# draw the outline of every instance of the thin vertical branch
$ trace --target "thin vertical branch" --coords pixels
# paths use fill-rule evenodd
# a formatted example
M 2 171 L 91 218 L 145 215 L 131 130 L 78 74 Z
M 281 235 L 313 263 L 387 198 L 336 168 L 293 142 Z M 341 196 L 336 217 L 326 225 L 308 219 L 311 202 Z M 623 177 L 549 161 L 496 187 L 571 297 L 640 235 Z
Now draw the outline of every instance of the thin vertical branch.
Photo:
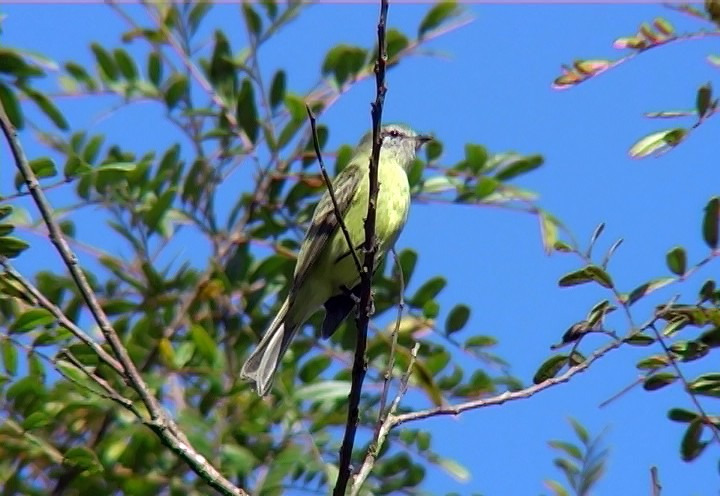
M 662 487 L 659 480 L 658 472 L 657 467 L 653 466 L 650 470 L 651 480 L 651 492 L 652 496 L 661 496 Z
M 400 324 L 405 304 L 404 299 L 405 283 L 403 270 L 398 255 L 393 247 L 391 251 L 393 255 L 394 261 L 398 271 L 399 278 L 399 295 L 398 310 L 394 328 L 391 335 L 391 342 L 388 363 L 383 377 L 384 382 L 379 405 L 379 415 L 375 433 L 379 430 L 387 415 L 384 411 L 389 393 L 390 383 L 393 371 Z
M 371 286 L 377 245 L 375 233 L 376 215 L 376 206 L 379 186 L 378 181 L 378 165 L 382 141 L 381 130 L 382 113 L 386 91 L 385 81 L 386 63 L 387 58 L 385 36 L 388 9 L 389 5 L 388 0 L 381 0 L 379 20 L 377 29 L 378 43 L 378 57 L 375 64 L 376 88 L 376 98 L 371 108 L 373 144 L 369 170 L 369 187 L 368 210 L 365 222 L 365 241 L 364 246 L 365 254 L 360 286 L 360 300 L 358 308 L 357 329 L 357 341 L 352 372 L 351 389 L 349 396 L 348 416 L 340 452 L 339 471 L 337 481 L 333 492 L 334 496 L 341 496 L 345 494 L 352 470 L 352 454 L 359 416 L 359 406 L 363 383 L 367 368 L 366 358 L 367 334 L 370 315 L 372 307 Z

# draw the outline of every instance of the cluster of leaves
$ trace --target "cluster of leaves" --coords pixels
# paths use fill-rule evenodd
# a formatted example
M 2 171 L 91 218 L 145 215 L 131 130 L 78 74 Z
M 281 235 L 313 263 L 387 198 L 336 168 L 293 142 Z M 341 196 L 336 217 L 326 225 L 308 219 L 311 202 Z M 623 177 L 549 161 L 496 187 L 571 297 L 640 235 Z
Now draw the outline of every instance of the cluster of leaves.
M 643 23 L 635 34 L 619 38 L 613 43 L 614 48 L 621 50 L 630 50 L 630 52 L 615 60 L 597 59 L 583 59 L 575 61 L 571 66 L 563 65 L 563 73 L 553 82 L 553 88 L 560 90 L 572 88 L 628 61 L 646 51 L 679 41 L 720 36 L 718 28 L 718 8 L 715 0 L 707 0 L 704 12 L 689 4 L 669 5 L 667 7 L 684 13 L 713 26 L 713 30 L 700 30 L 691 33 L 677 34 L 672 24 L 666 19 L 660 17 L 656 18 L 650 23 Z M 646 113 L 645 117 L 656 119 L 692 118 L 695 122 L 688 127 L 676 127 L 654 132 L 640 139 L 630 147 L 628 154 L 634 158 L 642 158 L 650 156 L 660 156 L 684 142 L 691 132 L 717 113 L 718 100 L 712 96 L 712 84 L 708 82 L 698 87 L 694 110 L 675 110 L 651 112 Z M 709 55 L 707 60 L 714 65 L 720 65 L 720 60 L 717 56 Z
M 554 464 L 564 475 L 570 490 L 569 492 L 560 482 L 553 480 L 546 480 L 544 484 L 557 496 L 568 496 L 572 494 L 576 496 L 586 496 L 592 494 L 592 489 L 601 478 L 606 470 L 606 465 L 610 450 L 604 447 L 602 434 L 593 439 L 584 427 L 577 420 L 570 418 L 569 422 L 575 434 L 580 441 L 580 445 L 558 440 L 549 441 L 549 445 L 563 455 L 554 459 Z
M 321 344 L 310 334 L 297 338 L 281 368 L 273 399 L 261 399 L 238 379 L 239 365 L 264 329 L 292 275 L 295 250 L 324 184 L 312 167 L 314 156 L 304 102 L 316 112 L 326 109 L 344 91 L 371 74 L 375 48 L 340 45 L 327 52 L 314 89 L 306 94 L 290 92 L 287 73 L 280 69 L 266 82 L 258 68 L 258 49 L 305 9 L 303 3 L 265 1 L 238 7 L 246 26 L 247 46 L 233 47 L 223 31 L 215 31 L 209 44 L 197 37 L 212 8 L 208 3 L 147 4 L 145 25 L 113 2 L 109 5 L 128 26 L 121 48 L 92 43 L 93 68 L 69 60 L 61 66 L 47 60 L 43 63 L 57 72 L 61 94 L 85 98 L 113 95 L 121 106 L 150 101 L 159 106 L 189 146 L 172 145 L 140 156 L 113 138 L 80 129 L 68 135 L 32 122 L 49 156 L 31 159 L 30 165 L 44 189 L 57 188 L 71 198 L 55 209 L 61 229 L 73 246 L 84 247 L 83 260 L 90 286 L 151 390 L 174 415 L 192 446 L 238 485 L 273 494 L 292 486 L 324 491 L 334 483 L 339 430 L 344 424 L 354 333 L 338 331 L 330 342 Z M 0 275 L 0 336 L 2 416 L 7 419 L 0 428 L 0 479 L 7 490 L 30 495 L 54 492 L 155 494 L 167 487 L 173 493 L 204 494 L 208 488 L 147 428 L 104 396 L 81 370 L 89 370 L 138 405 L 137 395 L 51 312 L 38 306 L 38 300 L 18 278 L 9 260 L 22 255 L 26 242 L 10 235 L 15 228 L 38 232 L 15 200 L 28 195 L 20 175 L 0 209 L 0 253 L 5 269 Z M 480 396 L 520 385 L 505 373 L 495 377 L 481 365 L 506 365 L 490 351 L 496 340 L 479 334 L 460 339 L 469 322 L 470 308 L 460 303 L 448 311 L 443 323 L 438 299 L 447 283 L 441 276 L 418 282 L 413 279 L 418 253 L 405 249 L 392 271 L 387 259 L 376 277 L 376 322 L 387 322 L 387 332 L 373 333 L 368 345 L 371 379 L 381 382 L 390 361 L 388 356 L 400 290 L 412 282 L 418 289 L 406 299 L 407 314 L 400 322 L 393 372 L 396 377 L 408 368 L 414 341 L 422 341 L 409 382 L 421 404 L 440 405 L 452 400 Z M 542 165 L 541 157 L 488 153 L 481 145 L 468 145 L 465 159 L 452 167 L 437 167 L 443 145 L 439 140 L 426 152 L 435 174 L 427 179 L 420 159 L 409 174 L 416 200 L 472 203 L 529 202 L 533 194 L 510 185 L 509 181 Z M 390 435 L 367 483 L 377 495 L 409 490 L 422 482 L 427 464 L 436 464 L 458 478 L 467 478 L 467 470 L 434 452 L 428 432 L 395 429 Z M 40 106 L 62 132 L 67 123 L 48 96 L 30 89 L 31 78 L 45 76 L 37 57 L 6 48 L 0 66 L 0 99 L 13 123 L 20 129 L 28 122 L 23 94 Z M 460 10 L 453 2 L 431 6 L 413 38 L 394 29 L 388 31 L 389 68 L 394 69 L 427 40 L 453 29 Z M 83 298 L 72 280 L 60 271 L 35 273 L 25 280 L 73 323 L 88 322 Z M 108 227 L 108 246 L 86 247 L 75 215 L 78 208 L 94 205 L 98 223 Z M 259 170 L 251 184 L 228 199 L 220 188 L 242 166 Z M 371 388 L 361 401 L 362 425 L 374 426 L 380 413 L 381 395 Z M 478 357 L 481 366 L 471 374 L 451 362 L 457 352 Z M 184 235 L 210 252 L 206 260 L 200 260 L 176 239 Z M 337 151 L 336 172 L 348 162 L 353 149 L 346 145 Z M 330 130 L 319 126 L 319 143 L 324 150 Z M 319 315 L 309 323 L 317 334 Z
M 622 240 L 614 242 L 599 263 L 592 261 L 592 250 L 604 229 L 602 224 L 593 232 L 588 249 L 583 251 L 562 241 L 555 243 L 559 252 L 576 254 L 583 262 L 584 266 L 560 278 L 559 285 L 564 287 L 593 283 L 610 291 L 628 319 L 628 332 L 621 336 L 605 327 L 605 317 L 619 308 L 606 299 L 595 305 L 584 319 L 572 325 L 566 332 L 557 348 L 572 343 L 571 352 L 552 356 L 541 365 L 534 378 L 536 385 L 554 377 L 566 368 L 584 364 L 588 359 L 577 350 L 584 337 L 592 332 L 607 335 L 610 341 L 601 351 L 606 351 L 623 345 L 659 347 L 659 352 L 637 361 L 637 367 L 643 374 L 642 384 L 646 391 L 656 391 L 674 383 L 681 383 L 695 407 L 694 411 L 675 407 L 668 412 L 669 419 L 689 424 L 681 443 L 681 455 L 684 460 L 691 461 L 701 454 L 706 446 L 713 442 L 720 444 L 720 418 L 709 414 L 701 407 L 698 397 L 702 396 L 716 398 L 720 396 L 720 375 L 714 370 L 706 371 L 691 380 L 684 377 L 681 365 L 703 359 L 720 346 L 720 294 L 713 279 L 706 281 L 700 289 L 697 302 L 680 304 L 673 299 L 656 307 L 652 315 L 644 325 L 636 325 L 631 314 L 631 307 L 651 293 L 670 284 L 683 281 L 720 254 L 720 198 L 712 197 L 706 206 L 701 225 L 702 237 L 709 250 L 708 255 L 693 265 L 688 265 L 686 251 L 678 245 L 667 252 L 666 260 L 668 269 L 673 275 L 648 280 L 629 292 L 621 292 L 615 285 L 607 266 Z

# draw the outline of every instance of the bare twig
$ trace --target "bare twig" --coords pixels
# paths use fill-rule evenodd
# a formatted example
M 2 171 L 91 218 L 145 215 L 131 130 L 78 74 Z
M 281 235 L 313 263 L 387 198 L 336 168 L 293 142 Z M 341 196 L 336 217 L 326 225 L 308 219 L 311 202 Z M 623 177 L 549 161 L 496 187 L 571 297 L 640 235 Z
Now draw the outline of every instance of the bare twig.
M 53 210 L 40 186 L 37 178 L 31 168 L 17 137 L 16 132 L 0 102 L 0 126 L 11 151 L 16 166 L 20 172 L 49 232 L 50 241 L 55 247 L 92 315 L 121 366 L 129 384 L 137 393 L 150 414 L 150 421 L 146 423 L 160 438 L 162 442 L 183 459 L 193 470 L 200 477 L 212 487 L 225 495 L 242 495 L 247 494 L 221 475 L 209 462 L 192 447 L 174 422 L 168 417 L 157 399 L 152 395 L 105 313 L 79 264 L 76 256 L 71 250 L 54 216 Z
M 99 358 L 106 364 L 112 368 L 115 372 L 124 377 L 124 370 L 120 363 L 108 353 L 96 342 L 65 315 L 62 310 L 51 302 L 29 281 L 16 271 L 5 257 L 0 257 L 0 263 L 4 268 L 7 274 L 23 287 L 34 304 L 47 310 L 54 316 L 59 324 L 92 349 Z
M 458 404 L 438 407 L 414 412 L 410 412 L 390 417 L 390 429 L 402 424 L 431 417 L 449 415 L 457 415 L 466 411 L 502 404 L 508 402 L 529 398 L 542 391 L 562 383 L 568 382 L 573 376 L 585 371 L 597 360 L 609 352 L 623 345 L 623 340 L 616 340 L 593 353 L 583 362 L 570 368 L 563 374 L 517 391 L 507 391 L 496 396 L 474 400 Z
M 363 274 L 362 266 L 353 244 L 351 237 L 340 211 L 336 198 L 332 182 L 327 172 L 323 161 L 316 129 L 316 119 L 310 107 L 306 103 L 306 109 L 310 122 L 314 148 L 325 183 L 334 208 L 334 212 L 344 236 L 354 261 L 359 274 Z
M 659 480 L 658 471 L 657 467 L 653 466 L 650 470 L 651 480 L 651 492 L 652 496 L 660 496 L 661 494 L 662 487 Z
M 359 418 L 359 406 L 363 383 L 367 368 L 365 353 L 367 342 L 367 333 L 372 302 L 371 291 L 372 278 L 377 247 L 375 232 L 376 206 L 378 191 L 378 165 L 382 141 L 381 130 L 382 112 L 386 90 L 385 83 L 386 59 L 387 61 L 385 35 L 388 7 L 388 0 L 381 0 L 379 20 L 377 29 L 378 41 L 378 57 L 375 64 L 376 86 L 376 98 L 372 106 L 373 142 L 371 158 L 369 165 L 369 187 L 368 210 L 365 222 L 365 255 L 360 285 L 360 301 L 358 307 L 357 330 L 357 341 L 352 371 L 351 390 L 349 396 L 348 417 L 341 447 L 338 478 L 333 492 L 334 496 L 344 496 L 352 469 L 351 464 L 353 447 Z
M 398 310 L 394 328 L 391 335 L 391 343 L 389 356 L 383 379 L 384 383 L 379 405 L 379 412 L 378 421 L 376 427 L 376 433 L 378 432 L 386 417 L 384 412 L 387 401 L 394 365 L 395 354 L 397 345 L 399 329 L 405 304 L 404 299 L 405 284 L 403 270 L 398 256 L 393 246 L 391 249 L 398 272 L 399 276 L 399 295 Z
M 372 442 L 361 467 L 353 481 L 351 489 L 351 496 L 357 496 L 363 484 L 373 467 L 379 453 L 393 425 L 392 420 L 393 416 L 397 410 L 401 400 L 407 392 L 410 378 L 417 356 L 419 350 L 420 344 L 416 343 L 411 352 L 410 362 L 406 371 L 401 378 L 399 389 L 387 414 L 379 425 Z

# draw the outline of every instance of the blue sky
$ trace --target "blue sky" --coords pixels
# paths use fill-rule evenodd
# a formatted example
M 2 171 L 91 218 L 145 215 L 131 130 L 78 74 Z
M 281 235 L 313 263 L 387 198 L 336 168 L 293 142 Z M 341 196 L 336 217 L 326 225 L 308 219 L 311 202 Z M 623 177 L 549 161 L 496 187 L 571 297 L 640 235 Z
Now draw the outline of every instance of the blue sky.
M 717 176 L 717 125 L 712 121 L 701 127 L 682 146 L 658 159 L 630 160 L 626 151 L 639 137 L 673 124 L 641 117 L 647 111 L 693 108 L 697 86 L 717 77 L 717 70 L 704 59 L 714 48 L 710 41 L 685 42 L 651 51 L 612 71 L 567 92 L 550 89 L 561 65 L 577 58 L 616 58 L 622 53 L 612 48 L 613 39 L 634 34 L 640 24 L 661 15 L 671 20 L 680 32 L 705 26 L 655 5 L 468 5 L 475 22 L 428 44 L 447 58 L 420 57 L 408 60 L 390 72 L 385 121 L 406 121 L 419 130 L 436 134 L 445 144 L 443 163 L 452 164 L 462 158 L 465 142 L 481 143 L 493 152 L 512 151 L 543 154 L 547 165 L 517 182 L 540 194 L 540 204 L 563 220 L 580 239 L 587 239 L 600 221 L 608 225 L 598 247 L 603 250 L 619 236 L 626 240 L 610 266 L 617 285 L 628 291 L 648 279 L 668 275 L 664 254 L 678 243 L 686 247 L 691 262 L 708 254 L 700 236 L 701 211 L 709 198 L 718 193 Z M 649 467 L 657 464 L 665 494 L 708 495 L 718 491 L 717 446 L 711 447 L 701 459 L 689 465 L 679 460 L 679 443 L 683 428 L 666 420 L 667 408 L 691 405 L 678 386 L 652 394 L 637 389 L 602 409 L 597 406 L 636 378 L 635 361 L 657 350 L 623 348 L 595 364 L 590 371 L 533 398 L 465 414 L 456 419 L 440 418 L 412 426 L 433 430 L 434 450 L 459 460 L 473 473 L 470 482 L 458 483 L 439 470 L 431 469 L 425 487 L 431 491 L 481 492 L 486 495 L 543 494 L 542 479 L 558 478 L 546 440 L 573 437 L 565 419 L 573 415 L 595 433 L 607 427 L 606 441 L 612 450 L 609 469 L 596 494 L 649 495 Z M 543 253 L 535 217 L 491 208 L 416 204 L 397 248 L 411 247 L 421 253 L 414 283 L 442 273 L 450 282 L 440 301 L 445 311 L 462 301 L 474 309 L 463 339 L 475 332 L 496 336 L 501 341 L 496 352 L 511 363 L 514 374 L 527 382 L 550 352 L 549 346 L 596 302 L 610 296 L 597 287 L 558 288 L 556 279 L 579 264 L 573 257 Z M 321 5 L 312 7 L 266 47 L 261 60 L 266 74 L 279 67 L 287 67 L 290 89 L 301 93 L 316 83 L 320 62 L 329 48 L 339 42 L 368 46 L 375 40 L 376 5 Z M 89 43 L 96 40 L 113 47 L 125 25 L 103 5 L 33 5 L 4 5 L 3 43 L 37 51 L 59 60 L 90 61 Z M 140 152 L 165 146 L 178 138 L 152 106 L 139 104 L 98 121 L 99 114 L 112 101 L 99 99 L 92 102 L 61 102 L 73 128 L 92 128 Z M 358 85 L 320 118 L 332 128 L 328 150 L 342 143 L 354 143 L 369 126 L 369 104 L 375 92 L 369 80 Z M 712 264 L 682 287 L 670 287 L 636 309 L 637 320 L 644 320 L 652 306 L 678 292 L 691 296 L 716 270 Z M 425 5 L 391 5 L 388 25 L 412 31 L 429 7 Z M 236 5 L 215 6 L 207 32 L 218 26 L 231 33 L 243 30 Z M 18 266 L 28 272 L 43 264 L 36 252 L 19 260 Z M 95 226 L 79 229 L 84 240 L 99 241 Z M 28 156 L 47 154 L 25 135 Z M 6 165 L 0 171 L 4 194 L 12 173 Z M 623 320 L 610 319 L 607 325 L 626 331 Z M 9 164 L 7 149 L 2 146 L 0 163 Z M 602 344 L 601 338 L 588 339 L 586 345 Z M 700 399 L 709 411 L 715 405 Z M 686 369 L 691 378 L 698 368 Z

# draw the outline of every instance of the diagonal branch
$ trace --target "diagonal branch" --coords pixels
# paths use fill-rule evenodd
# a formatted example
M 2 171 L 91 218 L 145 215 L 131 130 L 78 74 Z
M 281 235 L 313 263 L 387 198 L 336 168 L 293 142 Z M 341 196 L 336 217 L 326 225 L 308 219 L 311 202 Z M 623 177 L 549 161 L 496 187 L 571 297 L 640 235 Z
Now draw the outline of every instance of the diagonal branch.
M 362 265 L 354 247 L 348 230 L 339 208 L 332 183 L 326 170 L 320 149 L 316 127 L 316 119 L 308 104 L 306 108 L 309 117 L 311 128 L 314 148 L 319 164 L 323 178 L 327 187 L 328 192 L 333 205 L 335 215 L 342 231 L 359 274 L 363 274 Z
M 121 364 L 87 334 L 69 319 L 60 308 L 48 300 L 34 285 L 15 270 L 7 259 L 0 257 L 0 265 L 2 265 L 9 276 L 22 286 L 35 305 L 43 308 L 49 311 L 55 318 L 59 324 L 70 332 L 81 341 L 91 348 L 100 359 L 117 373 L 124 377 L 124 369 Z
M 385 35 L 388 9 L 389 5 L 388 0 L 381 0 L 379 20 L 377 28 L 378 44 L 378 57 L 375 64 L 376 86 L 376 98 L 373 104 L 371 113 L 373 128 L 372 132 L 373 140 L 371 159 L 369 165 L 369 187 L 368 210 L 365 222 L 365 240 L 364 247 L 365 255 L 360 285 L 360 301 L 358 307 L 357 330 L 357 342 L 352 372 L 347 421 L 340 452 L 339 471 L 337 481 L 333 492 L 334 496 L 344 495 L 352 470 L 351 464 L 353 447 L 359 418 L 359 406 L 362 386 L 367 369 L 366 356 L 367 334 L 372 304 L 371 288 L 377 244 L 375 235 L 376 207 L 379 186 L 378 181 L 378 170 L 380 151 L 382 140 L 381 131 L 382 113 L 386 91 L 385 78 L 387 56 Z
M 178 455 L 206 482 L 215 489 L 226 495 L 242 495 L 247 494 L 226 479 L 200 454 L 192 447 L 172 419 L 167 416 L 159 402 L 151 393 L 105 313 L 79 264 L 76 256 L 71 250 L 54 216 L 54 212 L 29 164 L 12 125 L 0 102 L 0 127 L 10 148 L 15 163 L 48 229 L 50 241 L 55 247 L 96 322 L 121 366 L 129 384 L 137 393 L 150 414 L 150 420 L 146 423 L 160 438 L 162 442 Z

